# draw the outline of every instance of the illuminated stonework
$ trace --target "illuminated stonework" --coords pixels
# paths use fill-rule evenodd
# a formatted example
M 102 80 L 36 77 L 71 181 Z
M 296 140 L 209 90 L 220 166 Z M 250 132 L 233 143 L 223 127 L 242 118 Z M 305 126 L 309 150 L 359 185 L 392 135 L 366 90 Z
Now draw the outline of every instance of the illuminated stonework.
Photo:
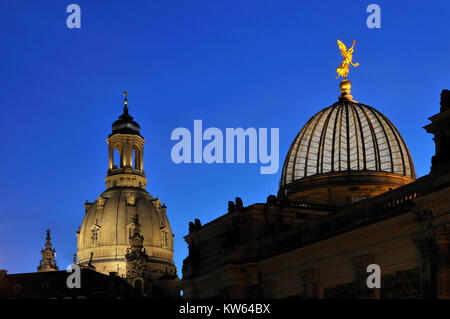
M 143 176 L 138 175 L 138 173 L 134 172 L 130 169 L 130 173 L 120 173 L 114 174 L 114 170 L 111 170 L 110 175 L 105 178 L 106 186 L 109 190 L 109 188 L 124 186 L 122 187 L 132 187 L 145 189 L 147 183 L 147 179 Z M 128 172 L 125 168 L 124 172 Z
M 85 204 L 85 215 L 81 226 L 77 234 L 77 253 L 80 266 L 87 265 L 92 257 L 92 263 L 96 271 L 106 274 L 113 272 L 126 278 L 127 272 L 127 262 L 125 256 L 130 248 L 130 239 L 134 229 L 133 217 L 139 218 L 140 232 L 143 238 L 143 248 L 148 256 L 148 263 L 147 268 L 150 279 L 152 285 L 161 287 L 160 280 L 167 286 L 168 278 L 173 281 L 177 281 L 176 269 L 173 259 L 173 235 L 166 212 L 166 207 L 159 199 L 152 196 L 145 190 L 147 181 L 143 168 L 143 153 L 145 141 L 140 134 L 140 127 L 128 113 L 127 103 L 125 103 L 124 112 L 112 126 L 112 132 L 107 139 L 109 154 L 109 164 L 106 179 L 106 190 L 99 196 L 95 202 Z M 176 291 L 174 287 L 168 295 L 176 296 Z M 114 159 L 114 152 L 119 155 Z

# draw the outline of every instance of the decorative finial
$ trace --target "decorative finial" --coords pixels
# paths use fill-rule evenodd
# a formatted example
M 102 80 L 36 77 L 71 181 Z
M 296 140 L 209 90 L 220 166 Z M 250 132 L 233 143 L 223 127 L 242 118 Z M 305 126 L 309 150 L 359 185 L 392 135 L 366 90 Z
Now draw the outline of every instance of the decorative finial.
M 127 108 L 128 102 L 127 98 L 128 92 L 129 91 L 125 91 L 123 92 L 124 98 L 124 104 L 123 113 L 124 115 L 128 115 L 128 106 Z
M 50 229 L 47 229 L 46 233 L 47 233 L 45 248 L 41 250 L 42 259 L 41 259 L 38 268 L 37 266 L 37 271 L 40 272 L 51 271 L 60 270 L 57 266 L 55 258 L 56 254 L 56 253 L 55 249 L 52 249 L 52 245 L 50 235 Z
M 340 83 L 340 93 L 339 100 L 342 100 L 353 101 L 353 96 L 349 93 L 351 93 L 351 83 L 349 80 L 345 79 Z
M 128 104 L 127 95 L 128 95 L 128 91 L 124 91 L 123 93 L 124 97 L 124 105 L 127 105 Z
M 354 50 L 354 46 L 356 42 L 357 41 L 353 41 L 353 45 L 347 50 L 346 46 L 339 40 L 337 40 L 338 45 L 342 55 L 344 59 L 341 64 L 336 70 L 338 74 L 336 78 L 340 76 L 342 76 L 346 81 L 349 70 L 349 65 L 351 64 L 355 67 L 359 66 L 359 63 L 353 63 L 352 60 L 352 55 Z

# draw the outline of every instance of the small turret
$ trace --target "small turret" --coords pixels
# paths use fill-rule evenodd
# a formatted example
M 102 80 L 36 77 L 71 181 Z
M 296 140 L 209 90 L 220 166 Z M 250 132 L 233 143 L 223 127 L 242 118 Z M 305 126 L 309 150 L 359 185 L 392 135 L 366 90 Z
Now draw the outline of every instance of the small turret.
M 38 267 L 37 266 L 37 271 L 40 272 L 54 271 L 58 271 L 59 269 L 56 263 L 55 256 L 56 252 L 55 249 L 52 249 L 52 246 L 50 234 L 50 229 L 48 229 L 47 232 L 45 247 L 44 249 L 41 249 L 41 252 L 42 258 Z

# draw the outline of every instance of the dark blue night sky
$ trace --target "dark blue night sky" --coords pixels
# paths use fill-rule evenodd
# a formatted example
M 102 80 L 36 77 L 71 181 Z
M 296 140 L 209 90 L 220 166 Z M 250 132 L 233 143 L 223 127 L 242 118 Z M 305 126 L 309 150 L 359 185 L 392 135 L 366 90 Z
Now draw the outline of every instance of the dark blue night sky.
M 188 233 L 188 222 L 198 218 L 204 223 L 226 213 L 228 201 L 240 195 L 245 205 L 265 201 L 268 195 L 276 194 L 284 158 L 295 135 L 312 115 L 335 102 L 339 93 L 336 69 L 341 60 L 336 40 L 340 39 L 349 46 L 352 40 L 357 40 L 353 59 L 361 65 L 350 70 L 353 99 L 374 107 L 385 114 L 398 128 L 410 149 L 418 177 L 428 173 L 434 149 L 432 138 L 422 127 L 428 123 L 427 118 L 439 112 L 440 90 L 450 87 L 450 1 L 375 1 L 381 8 L 381 29 L 368 29 L 366 7 L 374 1 L 218 1 L 120 1 L 56 0 L 38 1 L 0 0 L 0 81 L 1 105 L 0 128 L 1 141 L 0 154 L 0 269 L 7 269 L 11 273 L 36 271 L 47 228 L 51 229 L 58 264 L 62 270 L 69 264 L 76 249 L 76 230 L 83 220 L 85 200 L 94 201 L 105 188 L 104 179 L 108 165 L 106 138 L 111 131 L 111 125 L 122 112 L 122 91 L 128 90 L 130 112 L 141 126 L 141 134 L 145 137 L 144 168 L 149 180 L 147 190 L 165 203 L 175 237 L 175 261 L 180 273 L 188 249 L 182 237 Z M 174 164 L 171 159 L 171 132 L 179 126 L 193 130 L 194 119 L 202 119 L 204 127 L 231 128 L 280 128 L 280 169 L 275 175 L 260 175 L 260 164 Z M 68 29 L 66 8 L 71 2 L 81 6 L 81 29 Z

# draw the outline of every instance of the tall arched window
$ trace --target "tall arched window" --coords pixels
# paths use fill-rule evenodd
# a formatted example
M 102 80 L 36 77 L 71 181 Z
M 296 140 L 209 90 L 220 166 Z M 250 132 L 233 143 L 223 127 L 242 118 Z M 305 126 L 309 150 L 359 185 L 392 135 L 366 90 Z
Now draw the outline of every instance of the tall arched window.
M 120 153 L 118 149 L 114 149 L 113 152 L 113 168 L 120 168 L 121 166 L 121 157 Z
M 133 164 L 134 169 L 140 170 L 140 152 L 138 148 L 136 147 L 134 147 L 132 157 L 133 157 L 134 165 Z
M 95 227 L 91 229 L 91 244 L 95 246 L 99 244 L 99 228 L 97 227 Z
M 168 231 L 166 229 L 162 229 L 161 232 L 161 247 L 166 248 L 169 246 Z

